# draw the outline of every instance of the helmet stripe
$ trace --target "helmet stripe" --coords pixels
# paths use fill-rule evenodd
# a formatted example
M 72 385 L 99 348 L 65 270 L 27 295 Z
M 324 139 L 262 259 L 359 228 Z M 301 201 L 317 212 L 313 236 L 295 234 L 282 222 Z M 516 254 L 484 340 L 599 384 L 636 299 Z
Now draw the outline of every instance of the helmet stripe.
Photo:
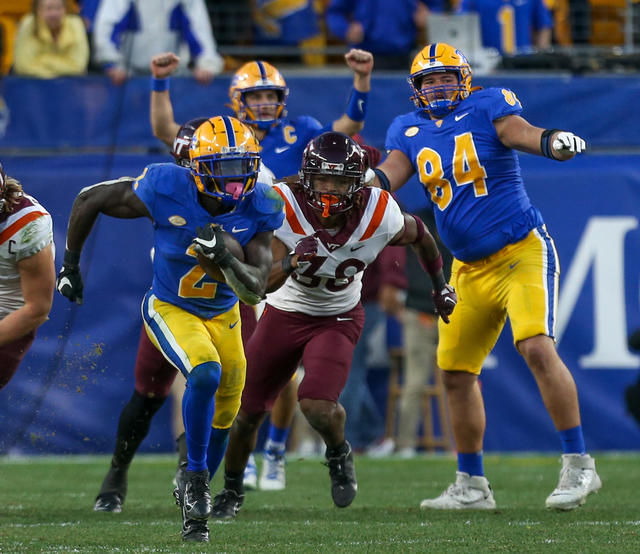
M 438 43 L 434 43 L 430 45 L 429 54 L 429 58 L 435 58 L 437 54 L 436 53 Z
M 256 61 L 256 63 L 259 69 L 261 78 L 261 81 L 265 81 L 267 78 L 267 72 L 262 61 Z
M 229 147 L 236 147 L 236 141 L 235 134 L 233 126 L 233 122 L 231 120 L 228 116 L 224 116 L 223 119 L 227 136 L 228 142 Z

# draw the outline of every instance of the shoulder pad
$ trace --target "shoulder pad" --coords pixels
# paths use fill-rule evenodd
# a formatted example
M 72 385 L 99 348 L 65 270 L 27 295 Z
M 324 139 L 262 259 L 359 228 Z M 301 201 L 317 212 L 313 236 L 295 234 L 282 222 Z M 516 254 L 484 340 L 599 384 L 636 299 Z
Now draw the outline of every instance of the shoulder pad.
M 278 192 L 272 187 L 266 184 L 257 181 L 253 194 L 251 195 L 254 208 L 260 213 L 266 215 L 274 214 L 283 211 L 284 207 L 284 201 Z

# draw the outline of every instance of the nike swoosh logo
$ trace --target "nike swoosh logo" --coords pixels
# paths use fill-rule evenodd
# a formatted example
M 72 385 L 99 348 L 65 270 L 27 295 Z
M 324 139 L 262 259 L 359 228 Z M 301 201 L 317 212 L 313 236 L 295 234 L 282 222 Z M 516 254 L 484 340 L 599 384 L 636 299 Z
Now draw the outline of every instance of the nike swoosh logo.
M 237 228 L 234 226 L 233 225 L 232 232 L 233 233 L 237 233 L 241 232 L 246 231 L 249 229 L 247 228 Z
M 239 320 L 232 324 L 229 324 L 229 328 L 232 329 L 238 324 Z
M 365 246 L 364 244 L 359 244 L 361 245 L 353 246 L 350 249 L 351 252 L 353 252 Z
M 515 262 L 511 264 L 510 263 L 509 269 L 512 269 L 516 267 L 520 262 L 520 260 L 519 260 Z
M 279 147 L 275 148 L 275 153 L 278 154 L 283 152 L 289 149 L 291 147 L 289 146 L 285 146 L 283 147 Z
M 351 321 L 354 319 L 352 318 L 348 318 L 336 317 L 336 320 L 339 321 Z
M 62 288 L 66 285 L 72 287 L 71 283 L 68 277 L 64 277 L 59 281 L 58 286 L 58 291 L 61 292 Z
M 361 99 L 357 101 L 358 108 L 361 113 L 364 113 L 364 101 L 365 100 Z
M 198 238 L 194 239 L 194 243 L 195 242 L 209 248 L 213 248 L 216 244 L 216 238 L 215 236 L 210 240 L 208 240 L 208 241 L 198 237 Z
M 470 112 L 465 112 L 467 113 L 456 115 L 454 118 L 456 122 L 460 120 L 470 114 L 468 113 Z

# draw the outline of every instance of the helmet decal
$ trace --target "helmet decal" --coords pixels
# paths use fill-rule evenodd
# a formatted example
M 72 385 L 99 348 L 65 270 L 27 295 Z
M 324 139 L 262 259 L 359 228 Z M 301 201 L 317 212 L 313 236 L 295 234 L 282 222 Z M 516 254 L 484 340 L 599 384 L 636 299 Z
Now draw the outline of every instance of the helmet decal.
M 471 68 L 464 54 L 459 50 L 450 45 L 443 43 L 434 43 L 424 47 L 415 57 L 412 63 L 410 75 L 408 79 L 412 92 L 411 99 L 417 108 L 441 118 L 456 107 L 459 102 L 469 97 L 471 93 Z M 422 87 L 423 77 L 434 73 L 452 73 L 456 75 L 457 84 L 441 84 Z
M 229 91 L 231 106 L 237 118 L 244 123 L 262 129 L 268 129 L 277 124 L 286 116 L 286 102 L 289 91 L 283 76 L 275 67 L 267 62 L 258 60 L 249 62 L 240 67 L 233 76 Z M 277 94 L 277 102 L 247 102 L 246 95 L 248 93 L 272 89 Z
M 302 166 L 299 174 L 301 182 L 306 194 L 307 203 L 316 210 L 321 212 L 323 217 L 334 215 L 348 211 L 353 207 L 355 194 L 363 187 L 364 174 L 367 168 L 367 154 L 352 138 L 344 134 L 336 132 L 326 132 L 315 138 L 307 144 L 303 153 Z M 333 176 L 336 187 L 343 186 L 343 192 L 316 190 L 316 184 L 317 176 Z
M 252 130 L 235 118 L 228 116 L 217 116 L 207 120 L 197 128 L 192 138 L 189 150 L 191 172 L 199 192 L 219 199 L 226 203 L 236 204 L 253 192 L 257 178 L 260 160 L 258 144 Z

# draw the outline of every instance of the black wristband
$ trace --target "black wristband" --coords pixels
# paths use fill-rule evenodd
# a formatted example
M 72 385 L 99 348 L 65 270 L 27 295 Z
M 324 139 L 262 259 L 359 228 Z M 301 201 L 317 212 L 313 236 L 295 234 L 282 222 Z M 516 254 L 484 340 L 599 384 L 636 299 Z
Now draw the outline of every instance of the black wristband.
M 63 261 L 63 265 L 68 267 L 75 268 L 79 268 L 80 256 L 81 256 L 80 252 L 76 252 L 65 249 Z
M 372 169 L 376 175 L 377 176 L 380 183 L 381 188 L 386 191 L 390 193 L 390 183 L 388 178 L 385 173 L 381 170 L 377 168 Z
M 281 264 L 283 272 L 288 275 L 292 274 L 295 270 L 291 262 L 293 255 L 292 253 L 288 254 L 282 259 Z
M 557 158 L 553 154 L 552 148 L 550 143 L 552 135 L 557 132 L 562 132 L 558 129 L 547 129 L 543 131 L 541 136 L 540 143 L 541 152 L 545 157 L 556 160 Z

